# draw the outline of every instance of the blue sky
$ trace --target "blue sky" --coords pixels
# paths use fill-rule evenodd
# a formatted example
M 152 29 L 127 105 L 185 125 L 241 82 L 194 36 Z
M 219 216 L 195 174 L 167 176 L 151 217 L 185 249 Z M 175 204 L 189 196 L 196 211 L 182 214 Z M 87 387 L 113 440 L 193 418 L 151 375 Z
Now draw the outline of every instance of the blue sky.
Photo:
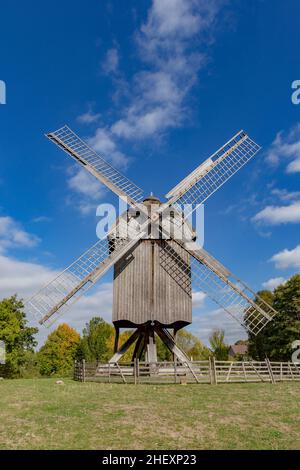
M 66 123 L 89 141 L 110 161 L 144 189 L 161 197 L 241 128 L 245 129 L 263 148 L 258 155 L 207 202 L 205 209 L 205 247 L 256 291 L 266 286 L 273 287 L 300 269 L 299 225 L 300 221 L 300 107 L 291 102 L 292 82 L 300 78 L 299 61 L 300 40 L 299 29 L 300 2 L 292 0 L 287 3 L 279 0 L 242 2 L 238 1 L 171 0 L 149 1 L 53 1 L 49 10 L 40 1 L 12 2 L 1 5 L 0 54 L 0 80 L 6 81 L 7 105 L 0 105 L 0 297 L 16 292 L 26 298 L 61 269 L 68 265 L 96 240 L 96 205 L 102 202 L 117 202 L 116 198 L 90 178 L 43 136 Z M 87 299 L 82 299 L 64 319 L 80 330 L 86 319 L 95 314 L 111 319 L 111 275 L 107 275 Z M 228 342 L 242 337 L 242 331 L 205 299 L 199 299 L 195 302 L 193 330 L 206 342 L 210 329 L 216 325 L 225 327 Z

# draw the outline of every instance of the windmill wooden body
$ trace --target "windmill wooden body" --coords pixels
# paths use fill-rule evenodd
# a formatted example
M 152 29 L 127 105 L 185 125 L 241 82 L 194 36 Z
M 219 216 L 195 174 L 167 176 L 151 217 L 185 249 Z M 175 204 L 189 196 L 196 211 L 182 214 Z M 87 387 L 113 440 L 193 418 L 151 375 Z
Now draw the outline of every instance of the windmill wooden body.
M 164 330 L 172 329 L 175 337 L 178 330 L 192 322 L 192 284 L 191 279 L 190 256 L 174 239 L 163 239 L 163 232 L 156 229 L 151 235 L 150 230 L 146 237 L 142 239 L 114 265 L 113 304 L 112 320 L 116 330 L 115 353 L 118 349 L 119 328 L 137 328 L 139 333 L 133 357 L 141 357 L 144 352 L 149 361 L 156 361 L 155 330 L 161 329 L 160 334 L 164 336 Z M 127 225 L 136 222 L 141 212 L 153 211 L 161 205 L 160 200 L 151 194 L 142 203 L 143 207 L 136 210 L 128 210 L 118 219 L 111 233 L 108 238 L 111 252 L 121 243 L 127 240 Z M 196 235 L 188 221 L 183 221 L 183 215 L 175 210 L 170 210 L 170 226 L 175 221 L 179 224 L 185 223 L 185 240 L 193 241 Z M 165 249 L 168 244 L 185 264 L 185 272 L 178 267 L 176 261 Z M 169 273 L 172 264 L 172 277 Z
M 38 317 L 40 324 L 49 324 L 100 279 L 110 268 L 114 266 L 113 311 L 113 320 L 116 330 L 115 353 L 109 362 L 114 363 L 119 361 L 130 346 L 135 343 L 134 358 L 144 354 L 148 362 L 156 362 L 155 335 L 159 336 L 181 363 L 188 363 L 190 359 L 176 346 L 176 331 L 192 322 L 192 289 L 201 290 L 253 334 L 257 334 L 275 315 L 275 310 L 201 247 L 196 244 L 196 235 L 188 221 L 188 216 L 250 160 L 259 151 L 259 146 L 243 131 L 239 132 L 166 195 L 167 201 L 163 203 L 153 195 L 144 199 L 142 190 L 108 163 L 66 126 L 46 136 L 120 197 L 127 201 L 129 209 L 117 219 L 109 234 L 93 246 L 52 281 L 26 302 L 26 309 Z M 123 345 L 119 346 L 119 328 L 134 328 L 133 333 Z

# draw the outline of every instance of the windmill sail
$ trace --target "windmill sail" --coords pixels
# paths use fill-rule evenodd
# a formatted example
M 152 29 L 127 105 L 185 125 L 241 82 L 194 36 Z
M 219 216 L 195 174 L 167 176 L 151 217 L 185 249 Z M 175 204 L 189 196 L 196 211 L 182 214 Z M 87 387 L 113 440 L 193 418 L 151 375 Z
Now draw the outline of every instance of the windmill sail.
M 128 232 L 128 237 L 106 237 L 100 240 L 53 280 L 25 303 L 26 310 L 36 316 L 41 324 L 49 324 L 68 308 L 91 287 L 106 272 L 132 249 L 143 238 L 151 238 L 154 231 L 149 230 L 149 224 L 157 225 L 167 242 L 160 244 L 162 252 L 159 263 L 182 287 L 186 281 L 190 287 L 190 272 L 195 287 L 204 292 L 253 334 L 257 334 L 276 314 L 275 310 L 237 278 L 219 262 L 193 242 L 193 233 L 186 234 L 185 211 L 182 217 L 174 217 L 173 207 L 180 210 L 183 203 L 189 205 L 192 212 L 241 168 L 258 152 L 259 146 L 242 130 L 236 135 L 168 193 L 168 201 L 152 213 L 146 205 L 140 204 L 143 198 L 142 190 L 109 164 L 82 140 L 69 128 L 69 127 L 65 126 L 46 136 L 83 166 L 100 181 L 144 215 L 143 221 L 130 224 L 126 215 L 125 225 Z M 171 243 L 179 244 L 191 258 L 191 263 L 187 263 Z M 163 218 L 169 210 L 170 227 L 163 223 Z
M 63 126 L 63 127 L 53 132 L 47 134 L 48 138 L 62 149 L 83 166 L 100 181 L 120 197 L 127 200 L 129 204 L 133 206 L 143 200 L 143 191 L 126 177 L 108 163 L 80 138 L 67 126 Z
M 259 151 L 260 147 L 242 130 L 225 144 L 176 186 L 165 196 L 169 199 L 168 204 L 179 208 L 183 205 L 192 205 L 192 210 L 204 202 L 218 189 L 239 170 Z
M 241 281 L 203 249 L 196 248 L 191 248 L 191 244 L 184 244 L 177 241 L 192 257 L 191 263 L 192 271 L 192 281 L 194 286 L 208 295 L 214 301 L 250 332 L 255 335 L 261 331 L 268 322 L 272 320 L 276 312 L 270 305 L 257 295 Z M 162 249 L 167 251 L 168 256 L 161 255 L 161 259 L 163 264 L 163 268 L 169 272 L 170 276 L 176 275 L 179 282 L 181 282 L 178 270 L 182 270 L 182 276 L 184 276 L 187 265 L 170 245 L 166 244 Z M 174 261 L 176 261 L 176 274 L 174 270 Z
M 26 312 L 34 315 L 38 320 L 40 324 L 52 324 L 59 315 L 63 313 L 79 298 L 90 288 L 94 285 L 97 280 L 106 272 L 123 256 L 136 244 L 138 240 L 144 236 L 146 232 L 142 228 L 139 232 L 133 231 L 129 234 L 129 239 L 120 244 L 111 252 L 107 238 L 100 240 L 48 284 L 39 291 L 25 303 L 25 308 Z

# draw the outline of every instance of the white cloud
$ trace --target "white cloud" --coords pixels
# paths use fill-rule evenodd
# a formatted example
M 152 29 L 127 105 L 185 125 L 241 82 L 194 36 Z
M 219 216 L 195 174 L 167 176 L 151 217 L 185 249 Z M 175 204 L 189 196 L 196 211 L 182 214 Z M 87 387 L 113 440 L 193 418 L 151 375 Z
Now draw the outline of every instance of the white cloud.
M 222 0 L 213 0 L 209 2 L 205 0 L 153 0 L 149 9 L 146 21 L 135 34 L 135 42 L 142 66 L 126 84 L 127 95 L 126 105 L 120 105 L 120 117 L 106 127 L 99 127 L 89 140 L 89 144 L 106 159 L 118 167 L 126 167 L 130 159 L 120 149 L 120 139 L 127 139 L 136 140 L 164 135 L 167 129 L 174 128 L 182 125 L 189 115 L 186 99 L 190 90 L 197 81 L 199 70 L 207 64 L 207 45 L 214 32 L 216 19 L 222 4 Z M 104 73 L 111 73 L 115 84 L 124 90 L 124 80 L 119 73 L 119 55 L 117 47 L 113 47 L 107 51 L 106 57 L 102 66 Z M 85 122 L 93 122 L 96 115 L 86 112 L 80 119 Z
M 105 186 L 100 183 L 95 177 L 90 174 L 83 168 L 78 168 L 72 167 L 69 169 L 69 173 L 71 173 L 67 181 L 69 188 L 76 192 L 80 194 L 80 198 L 70 198 L 70 204 L 76 208 L 82 215 L 86 215 L 96 210 L 96 208 L 106 191 Z
M 22 228 L 21 224 L 16 221 L 10 216 L 2 216 L 0 219 L 0 252 L 4 252 L 7 248 L 22 248 L 20 247 L 30 248 L 35 246 L 41 241 L 38 237 L 27 232 Z
M 118 71 L 119 61 L 119 54 L 117 49 L 116 48 L 112 48 L 107 51 L 105 59 L 102 64 L 102 71 L 106 74 L 115 73 Z
M 99 200 L 102 196 L 105 189 L 101 183 L 97 179 L 91 175 L 83 168 L 78 168 L 72 175 L 68 180 L 68 184 L 70 188 L 94 200 Z
M 165 129 L 179 126 L 183 120 L 183 115 L 180 111 L 183 100 L 188 90 L 180 82 L 180 72 L 173 74 L 171 70 L 166 70 L 161 69 L 157 70 L 137 73 L 134 79 L 134 88 L 138 93 L 132 98 L 130 106 L 125 111 L 125 116 L 111 126 L 112 133 L 120 137 L 131 139 L 138 139 L 148 137 L 156 133 L 161 134 Z
M 118 80 L 114 75 L 113 80 L 121 90 L 121 95 L 126 88 L 128 105 L 121 107 L 120 112 L 120 117 L 108 127 L 98 129 L 95 134 L 90 140 L 91 145 L 114 163 L 123 166 L 128 162 L 128 158 L 119 150 L 120 138 L 136 140 L 163 135 L 167 129 L 174 128 L 182 125 L 189 115 L 186 99 L 190 90 L 196 82 L 199 70 L 207 64 L 206 49 L 210 39 L 213 34 L 215 21 L 221 6 L 223 2 L 218 0 L 207 1 L 203 0 L 153 0 L 145 22 L 135 34 L 136 44 L 141 62 L 145 65 L 125 84 L 124 79 L 120 79 L 118 50 L 114 47 L 108 50 L 102 67 L 104 72 L 114 74 L 118 71 Z M 117 90 L 116 95 L 120 95 Z
M 209 345 L 209 337 L 214 329 L 223 329 L 225 332 L 225 341 L 230 344 L 234 344 L 237 340 L 242 339 L 247 339 L 247 334 L 244 328 L 235 320 L 227 313 L 223 309 L 220 308 L 200 313 L 193 315 L 193 323 L 189 328 L 193 334 L 196 334 L 204 344 Z
M 283 131 L 278 132 L 270 148 L 267 153 L 266 157 L 267 161 L 274 165 L 278 165 L 283 157 L 290 160 L 288 164 L 286 169 L 287 173 L 293 173 L 300 172 L 300 124 L 297 124 L 285 135 Z
M 289 268 L 300 268 L 300 245 L 298 245 L 293 249 L 289 250 L 285 249 L 278 253 L 272 256 L 271 260 L 269 260 L 275 262 L 275 267 L 284 269 Z
M 21 261 L 8 256 L 0 255 L 0 299 L 13 295 L 17 293 L 19 298 L 27 299 L 35 293 L 58 274 L 58 271 L 42 265 L 38 263 Z M 111 322 L 112 302 L 112 283 L 107 283 L 100 284 L 90 291 L 90 294 L 83 297 L 74 304 L 70 310 L 69 310 L 49 328 L 39 325 L 36 319 L 30 315 L 28 318 L 30 324 L 39 328 L 38 341 L 41 344 L 50 332 L 57 327 L 59 323 L 65 322 L 80 331 L 87 321 L 93 316 L 101 316 L 107 321 Z
M 154 0 L 148 14 L 147 22 L 142 26 L 137 35 L 137 42 L 142 60 L 147 63 L 147 69 L 138 72 L 133 78 L 134 90 L 130 105 L 125 110 L 122 118 L 112 125 L 111 129 L 115 136 L 132 139 L 145 138 L 157 133 L 163 133 L 166 129 L 177 127 L 186 119 L 187 112 L 185 101 L 188 93 L 197 80 L 198 71 L 207 63 L 205 52 L 195 52 L 192 46 L 197 45 L 197 51 L 206 43 L 203 36 L 211 33 L 221 2 L 214 1 L 210 2 L 187 0 Z
M 19 260 L 6 256 L 0 254 L 0 297 L 5 297 L 10 296 L 16 293 L 21 297 L 26 297 L 32 294 L 50 279 L 55 276 L 57 272 L 41 265 L 36 263 L 19 261 Z
M 34 218 L 33 217 L 32 222 L 37 223 L 47 222 L 51 222 L 53 220 L 50 217 L 46 216 L 39 216 Z
M 91 124 L 96 122 L 99 121 L 99 120 L 101 116 L 99 113 L 95 113 L 90 110 L 85 113 L 81 114 L 83 115 L 78 116 L 77 120 L 81 123 L 86 124 Z
M 277 278 L 272 278 L 262 284 L 263 288 L 270 290 L 274 290 L 275 289 L 280 285 L 285 283 L 286 281 L 286 279 L 282 277 L 275 277 Z
M 271 190 L 271 194 L 277 197 L 282 201 L 286 201 L 284 202 L 291 201 L 296 199 L 300 199 L 300 191 L 289 191 L 285 189 L 284 189 L 275 188 Z
M 255 215 L 252 220 L 255 222 L 259 222 L 272 225 L 276 225 L 290 223 L 296 223 L 300 222 L 300 200 L 287 206 L 267 206 L 262 210 Z
M 203 306 L 205 298 L 206 298 L 206 294 L 204 292 L 200 291 L 196 292 L 193 292 L 192 295 L 193 308 L 199 308 Z
M 68 178 L 67 183 L 69 188 L 82 195 L 80 200 L 71 197 L 71 204 L 75 206 L 83 216 L 89 214 L 94 211 L 106 192 L 106 187 L 102 184 L 92 175 L 85 169 L 81 167 L 72 167 L 69 171 L 70 176 Z M 128 165 L 129 158 L 117 149 L 117 147 L 110 135 L 110 131 L 103 128 L 99 128 L 93 137 L 88 140 L 88 144 L 106 160 L 116 167 L 120 167 L 124 168 Z
M 108 161 L 118 167 L 126 167 L 128 162 L 128 157 L 118 150 L 117 145 L 113 139 L 109 129 L 102 128 L 98 128 L 94 136 L 89 139 L 88 143 L 95 151 L 100 153 Z
M 72 204 L 78 211 L 79 211 L 82 216 L 86 216 L 96 212 L 96 211 L 98 204 L 94 202 L 89 202 L 89 200 L 82 199 L 81 201 L 74 203 L 74 200 Z
M 201 19 L 196 10 L 197 4 L 196 2 L 183 0 L 154 0 L 148 16 L 148 22 L 141 28 L 146 37 L 150 38 L 157 41 L 163 38 L 170 39 L 170 37 L 177 39 L 178 37 L 185 38 L 192 36 L 198 32 Z M 198 4 L 203 4 L 203 2 L 198 2 Z M 149 46 L 153 49 L 153 44 Z
M 97 285 L 90 294 L 83 297 L 72 307 L 71 311 L 67 312 L 63 319 L 79 330 L 94 316 L 100 316 L 108 322 L 112 321 L 113 286 L 112 282 L 107 282 Z

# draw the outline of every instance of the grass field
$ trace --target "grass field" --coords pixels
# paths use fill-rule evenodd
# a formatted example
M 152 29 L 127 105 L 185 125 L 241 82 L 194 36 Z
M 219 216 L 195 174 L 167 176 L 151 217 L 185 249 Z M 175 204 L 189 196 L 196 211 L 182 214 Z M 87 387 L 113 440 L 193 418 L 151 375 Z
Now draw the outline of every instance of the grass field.
M 0 381 L 0 449 L 266 449 L 300 449 L 300 383 L 263 384 L 195 385 L 137 385 L 82 383 L 65 380 L 63 385 L 55 385 L 55 379 L 26 379 Z

